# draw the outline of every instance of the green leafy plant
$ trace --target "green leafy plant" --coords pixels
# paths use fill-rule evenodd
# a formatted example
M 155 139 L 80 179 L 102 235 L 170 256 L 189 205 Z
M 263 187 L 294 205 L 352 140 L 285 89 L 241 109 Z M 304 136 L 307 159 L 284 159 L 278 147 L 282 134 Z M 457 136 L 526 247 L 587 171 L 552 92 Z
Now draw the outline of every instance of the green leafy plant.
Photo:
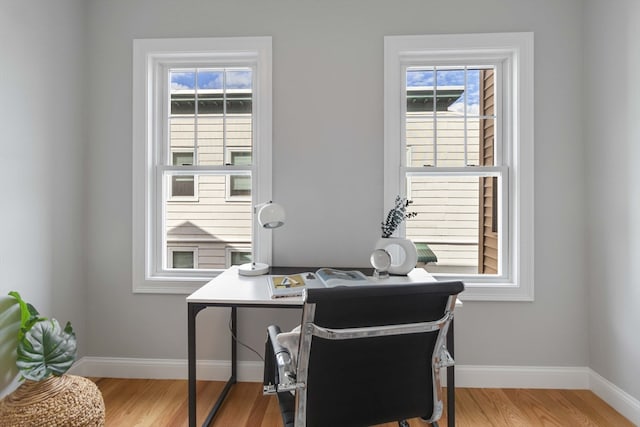
M 49 319 L 42 317 L 32 305 L 24 301 L 18 292 L 13 291 L 8 294 L 15 298 L 19 303 L 21 314 L 21 324 L 18 337 L 17 360 L 16 364 L 23 378 L 34 381 L 41 381 L 53 375 L 61 376 L 71 367 L 76 358 L 77 352 L 76 338 L 69 321 L 63 330 L 56 319 Z
M 382 237 L 386 238 L 390 237 L 404 220 L 417 216 L 417 212 L 408 212 L 407 209 L 413 202 L 410 200 L 397 196 L 395 200 L 395 205 L 388 213 L 384 222 L 382 222 Z

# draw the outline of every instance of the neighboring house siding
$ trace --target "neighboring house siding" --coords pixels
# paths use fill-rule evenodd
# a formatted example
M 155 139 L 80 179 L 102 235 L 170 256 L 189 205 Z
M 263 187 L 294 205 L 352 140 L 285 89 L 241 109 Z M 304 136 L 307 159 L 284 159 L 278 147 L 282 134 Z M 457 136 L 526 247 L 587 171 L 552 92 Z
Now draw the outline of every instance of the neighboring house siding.
M 498 274 L 498 257 L 497 208 L 497 184 L 495 178 L 482 178 L 480 184 L 480 200 L 479 220 L 481 225 L 479 229 L 478 274 Z M 480 77 L 480 113 L 486 115 L 494 115 L 494 87 L 493 70 L 482 70 Z M 482 120 L 480 128 L 480 139 L 482 147 L 481 165 L 494 165 L 494 120 Z
M 430 271 L 444 266 L 460 268 L 464 271 L 477 266 L 478 254 L 478 225 L 479 205 L 478 178 L 450 177 L 442 178 L 413 178 L 407 190 L 408 196 L 413 202 L 410 210 L 418 212 L 417 216 L 407 222 L 406 235 L 414 241 L 427 243 L 438 259 L 437 265 L 429 267 Z M 437 112 L 437 149 L 438 165 L 454 164 L 458 167 L 464 163 L 464 123 L 456 113 L 445 111 Z M 407 113 L 407 144 L 409 163 L 413 166 L 433 165 L 433 113 Z M 468 157 L 467 164 L 479 164 L 479 120 L 467 122 Z M 445 188 L 453 188 L 453 191 L 443 192 Z
M 166 206 L 167 247 L 198 247 L 198 268 L 217 269 L 226 267 L 226 248 L 247 249 L 251 244 L 251 201 L 228 197 L 228 175 L 201 175 L 196 178 L 196 190 L 193 200 L 169 199 Z M 222 116 L 218 115 L 198 115 L 197 124 L 193 116 L 172 117 L 170 127 L 171 149 L 175 151 L 193 151 L 195 131 L 197 126 L 198 145 L 194 157 L 199 165 L 222 165 L 224 161 L 229 163 L 229 152 L 235 149 L 247 151 L 251 149 L 252 141 L 252 126 L 250 114 L 227 114 L 224 124 Z

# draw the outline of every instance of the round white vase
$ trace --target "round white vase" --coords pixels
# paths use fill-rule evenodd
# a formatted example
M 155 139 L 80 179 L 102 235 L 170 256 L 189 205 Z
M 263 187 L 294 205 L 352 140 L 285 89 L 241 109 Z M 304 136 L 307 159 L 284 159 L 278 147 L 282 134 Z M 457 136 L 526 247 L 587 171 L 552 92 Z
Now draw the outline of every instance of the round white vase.
M 374 249 L 385 249 L 391 255 L 392 261 L 388 271 L 390 274 L 401 275 L 406 275 L 415 268 L 418 258 L 416 246 L 411 240 L 405 238 L 393 237 L 383 238 L 385 237 L 379 239 Z

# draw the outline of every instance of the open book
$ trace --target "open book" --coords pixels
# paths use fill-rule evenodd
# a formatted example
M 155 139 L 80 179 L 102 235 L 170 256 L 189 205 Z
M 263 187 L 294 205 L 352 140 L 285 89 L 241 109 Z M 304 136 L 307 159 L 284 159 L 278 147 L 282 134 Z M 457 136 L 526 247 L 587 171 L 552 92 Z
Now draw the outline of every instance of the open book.
M 329 268 L 321 268 L 315 272 L 311 272 L 288 275 L 272 275 L 268 277 L 270 296 L 274 298 L 294 296 L 302 296 L 304 289 L 310 288 L 344 286 L 358 285 L 367 284 L 368 280 L 366 276 L 361 272 L 357 270 L 341 270 Z

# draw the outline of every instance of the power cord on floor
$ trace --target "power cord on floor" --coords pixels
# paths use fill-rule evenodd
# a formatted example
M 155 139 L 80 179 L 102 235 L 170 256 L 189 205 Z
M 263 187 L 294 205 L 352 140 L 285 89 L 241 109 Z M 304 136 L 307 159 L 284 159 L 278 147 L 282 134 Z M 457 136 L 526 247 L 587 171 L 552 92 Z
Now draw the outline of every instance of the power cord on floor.
M 239 340 L 235 334 L 233 333 L 232 326 L 232 318 L 230 315 L 228 327 L 233 339 L 239 344 L 244 347 L 256 354 L 260 359 L 260 360 L 264 362 L 264 357 L 257 351 L 253 348 Z

